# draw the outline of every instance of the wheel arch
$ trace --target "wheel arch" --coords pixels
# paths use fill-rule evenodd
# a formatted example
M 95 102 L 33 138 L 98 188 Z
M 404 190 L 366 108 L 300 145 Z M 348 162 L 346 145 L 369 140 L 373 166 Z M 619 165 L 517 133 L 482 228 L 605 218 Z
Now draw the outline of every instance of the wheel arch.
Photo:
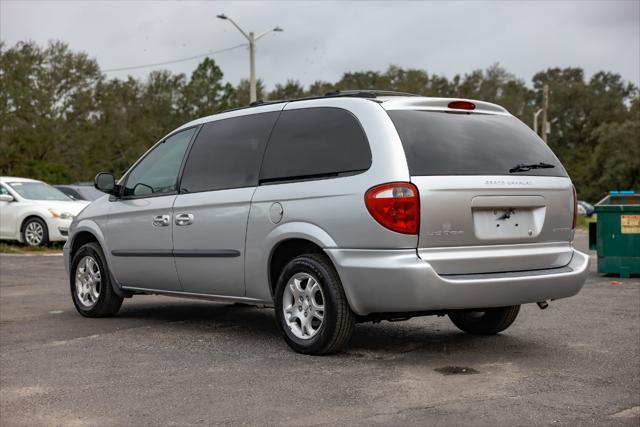
M 71 267 L 75 253 L 84 245 L 91 242 L 95 243 L 102 249 L 102 253 L 108 269 L 112 289 L 118 296 L 126 298 L 131 297 L 131 293 L 121 289 L 110 267 L 111 259 L 102 234 L 98 225 L 94 221 L 85 220 L 80 222 L 71 235 L 68 242 L 69 252 L 69 267 Z
M 265 238 L 262 246 L 265 250 L 261 263 L 263 268 L 261 269 L 267 273 L 269 293 L 272 299 L 274 297 L 275 285 L 281 270 L 287 260 L 295 256 L 305 253 L 315 253 L 326 254 L 325 248 L 337 247 L 335 241 L 325 230 L 314 224 L 300 221 L 295 221 L 278 225 L 273 229 L 269 233 Z
M 87 243 L 94 242 L 98 244 L 102 247 L 97 237 L 91 232 L 86 230 L 81 231 L 76 233 L 70 246 L 70 254 L 71 260 L 78 249 Z
M 310 240 L 299 237 L 284 239 L 277 243 L 273 248 L 269 256 L 268 265 L 268 274 L 270 294 L 273 298 L 275 295 L 275 289 L 278 278 L 286 264 L 292 259 L 298 256 L 309 253 L 320 254 L 325 254 L 324 250 L 317 244 Z
M 94 221 L 85 219 L 79 221 L 76 225 L 75 221 L 71 227 L 67 244 L 70 250 L 71 259 L 74 253 L 83 245 L 91 241 L 95 241 L 102 249 L 107 260 L 109 259 L 103 235 L 98 225 Z

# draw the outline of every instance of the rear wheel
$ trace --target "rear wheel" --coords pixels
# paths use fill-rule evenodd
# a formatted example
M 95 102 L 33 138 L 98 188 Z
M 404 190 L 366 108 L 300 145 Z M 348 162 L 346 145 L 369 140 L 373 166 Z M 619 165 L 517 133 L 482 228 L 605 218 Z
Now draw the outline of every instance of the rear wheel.
M 354 315 L 349 306 L 337 273 L 327 258 L 323 255 L 309 254 L 294 258 L 285 266 L 278 280 L 276 290 L 276 315 L 279 326 L 283 332 L 288 345 L 297 352 L 305 354 L 323 355 L 340 351 L 347 345 L 354 327 Z
M 123 301 L 113 290 L 107 265 L 100 247 L 97 243 L 90 242 L 84 245 L 74 254 L 70 272 L 70 283 L 72 298 L 77 311 L 85 317 L 108 317 L 116 314 L 119 310 Z
M 520 310 L 520 305 L 507 307 L 493 308 L 482 310 L 472 310 L 455 312 L 449 313 L 449 317 L 456 327 L 465 332 L 472 334 L 491 335 L 496 334 L 508 328 L 515 320 Z

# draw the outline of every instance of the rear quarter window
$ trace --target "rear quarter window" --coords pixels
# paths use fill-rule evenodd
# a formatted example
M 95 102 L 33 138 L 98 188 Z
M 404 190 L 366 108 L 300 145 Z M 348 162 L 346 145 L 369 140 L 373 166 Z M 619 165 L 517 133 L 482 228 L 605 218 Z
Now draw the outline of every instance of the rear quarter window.
M 266 150 L 260 176 L 260 181 L 270 181 L 313 178 L 367 170 L 371 164 L 371 154 L 367 138 L 358 120 L 349 112 L 343 109 L 327 107 L 287 110 L 282 112 L 275 126 Z
M 388 112 L 399 134 L 407 160 L 410 174 L 416 176 L 441 175 L 510 175 L 567 176 L 566 172 L 557 158 L 549 148 L 534 132 L 515 117 L 502 115 L 476 114 L 464 114 L 428 111 L 406 110 L 393 110 Z M 508 171 L 519 164 L 537 164 L 541 162 L 549 164 L 554 168 L 538 169 L 514 173 Z

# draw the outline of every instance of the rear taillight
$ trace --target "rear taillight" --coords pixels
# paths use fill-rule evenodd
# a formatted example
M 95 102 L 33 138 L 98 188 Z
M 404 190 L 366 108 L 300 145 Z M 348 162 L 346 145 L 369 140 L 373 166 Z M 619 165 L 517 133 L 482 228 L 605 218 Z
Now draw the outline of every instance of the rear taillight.
M 577 218 L 577 196 L 575 186 L 572 186 L 573 200 L 573 214 L 572 227 L 570 228 L 574 229 L 576 228 Z
M 413 184 L 404 182 L 397 182 L 379 185 L 368 190 L 365 195 L 365 203 L 368 210 L 372 217 L 383 226 L 395 232 L 406 234 L 417 234 L 419 229 L 420 207 L 418 190 Z

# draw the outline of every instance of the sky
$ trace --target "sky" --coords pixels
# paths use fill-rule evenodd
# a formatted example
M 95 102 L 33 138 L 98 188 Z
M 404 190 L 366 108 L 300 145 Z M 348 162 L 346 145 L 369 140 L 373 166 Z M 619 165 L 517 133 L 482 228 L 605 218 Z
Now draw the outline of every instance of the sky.
M 257 34 L 278 26 L 285 31 L 267 35 L 258 41 L 256 53 L 257 74 L 269 88 L 294 78 L 306 86 L 317 80 L 337 81 L 344 72 L 369 70 L 384 71 L 391 65 L 423 69 L 430 73 L 451 77 L 498 63 L 529 84 L 533 74 L 549 67 L 583 67 L 587 76 L 601 70 L 619 73 L 626 80 L 640 86 L 640 0 L 616 1 L 394 1 L 379 2 L 287 1 L 55 1 L 0 0 L 0 38 L 7 48 L 19 41 L 32 40 L 43 45 L 49 40 L 64 40 L 74 51 L 84 51 L 97 60 L 103 70 L 175 60 L 237 46 L 247 41 L 230 22 L 215 18 L 221 12 L 232 18 L 247 32 L 253 31 Z M 226 81 L 236 84 L 249 75 L 249 55 L 246 46 L 212 55 L 224 73 Z M 168 65 L 107 73 L 109 77 L 146 77 L 150 71 L 161 68 L 189 75 L 202 58 Z

